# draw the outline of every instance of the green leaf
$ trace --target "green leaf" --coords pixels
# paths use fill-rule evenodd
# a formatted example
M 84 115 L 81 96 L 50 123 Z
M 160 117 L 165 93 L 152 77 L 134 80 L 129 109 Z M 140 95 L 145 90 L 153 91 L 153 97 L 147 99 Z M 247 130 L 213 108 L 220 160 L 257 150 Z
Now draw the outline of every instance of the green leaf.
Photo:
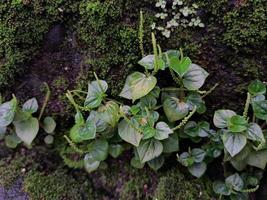
M 214 125 L 218 128 L 226 128 L 227 126 L 227 121 L 233 116 L 237 114 L 234 111 L 230 110 L 217 110 L 214 115 L 213 120 Z
M 15 121 L 13 122 L 14 124 L 17 136 L 26 144 L 29 145 L 31 145 L 32 142 L 35 138 L 36 137 L 39 130 L 39 124 L 38 119 L 32 117 L 26 120 L 19 121 Z
M 7 129 L 7 127 L 3 126 L 4 127 L 0 126 L 0 139 L 1 141 L 4 137 L 6 133 Z
M 178 160 L 182 165 L 187 167 L 193 165 L 194 163 L 194 159 L 188 152 L 184 152 L 178 156 Z
M 228 188 L 231 188 L 235 190 L 236 191 L 241 191 L 244 187 L 244 183 L 242 179 L 241 178 L 238 173 L 236 173 L 230 176 L 225 179 L 225 183 Z
M 56 128 L 56 124 L 55 120 L 51 117 L 45 117 L 43 124 L 43 127 L 47 134 L 48 132 L 49 134 L 54 132 L 55 128 Z
M 233 116 L 229 119 L 228 119 L 227 123 L 228 129 L 232 132 L 236 133 L 245 131 L 246 129 L 247 131 L 248 124 L 247 120 L 242 116 L 238 115 L 235 115 Z
M 177 50 L 169 50 L 163 53 L 163 59 L 166 64 L 166 68 L 169 67 L 169 62 L 172 57 L 178 58 L 179 56 L 180 58 L 180 52 Z
M 190 105 L 190 110 L 192 110 L 195 105 L 197 107 L 197 111 L 200 113 L 205 113 L 202 111 L 206 111 L 202 109 L 205 108 L 205 103 L 202 99 L 201 95 L 199 93 L 195 92 L 193 92 L 189 93 L 186 97 L 186 103 Z
M 199 132 L 199 128 L 196 122 L 192 121 L 191 121 L 187 122 L 187 123 L 184 128 L 184 133 L 185 133 L 191 137 L 197 137 Z
M 189 105 L 184 102 L 181 101 L 177 98 L 173 97 L 169 97 L 164 101 L 163 106 L 164 111 L 169 121 L 172 122 L 179 120 L 183 118 L 188 114 L 189 110 Z
M 108 125 L 109 127 L 108 123 L 107 123 L 102 119 L 99 117 L 98 112 L 94 111 L 91 111 L 89 116 L 88 117 L 86 121 L 91 121 L 95 122 L 96 126 L 96 131 L 97 133 L 101 133 L 108 129 Z
M 134 101 L 146 95 L 151 91 L 152 91 L 155 86 L 156 86 L 157 80 L 154 76 L 151 75 L 147 76 L 145 74 L 138 72 L 134 72 L 134 73 L 128 76 L 126 80 L 126 82 L 122 91 L 119 96 L 123 97 L 124 98 L 129 99 Z
M 103 161 L 107 158 L 108 154 L 109 146 L 107 140 L 103 139 L 96 139 L 88 145 L 88 151 L 90 155 L 91 155 L 94 160 L 99 161 Z
M 148 125 L 146 125 L 146 126 L 142 128 L 143 132 L 143 140 L 148 139 L 154 137 L 156 133 L 156 129 L 155 128 Z
M 197 125 L 197 123 L 193 121 L 189 121 L 185 126 L 184 128 L 184 132 L 191 137 L 208 137 L 210 132 L 209 125 L 209 123 L 207 122 L 203 122 L 205 121 L 199 122 Z
M 5 138 L 5 145 L 9 148 L 16 148 L 18 144 L 22 142 L 20 138 L 19 137 L 18 138 L 16 134 L 12 134 L 10 135 L 6 135 Z
M 163 140 L 168 138 L 170 133 L 171 135 L 173 132 L 168 125 L 169 124 L 167 124 L 164 122 L 158 122 L 156 125 L 156 133 L 154 137 L 155 139 L 159 140 Z
M 156 104 L 157 106 L 157 99 L 151 95 L 146 95 L 146 96 L 141 98 L 140 101 L 140 106 L 144 108 L 147 107 L 148 109 L 152 109 L 155 108 Z
M 266 87 L 264 83 L 258 80 L 254 80 L 256 81 L 251 82 L 248 87 L 248 90 L 250 94 L 254 95 L 258 95 L 265 94 L 266 92 Z
M 261 150 L 259 151 L 255 151 L 250 153 L 247 159 L 247 164 L 252 166 L 257 167 L 264 170 L 266 166 L 267 160 L 267 150 Z
M 192 165 L 188 167 L 189 172 L 194 176 L 198 178 L 200 178 L 205 172 L 207 168 L 207 166 L 205 162 L 201 162 L 199 163 L 195 163 Z
M 163 140 L 162 139 L 163 149 L 163 153 L 168 153 L 177 152 L 179 149 L 179 142 L 178 135 L 175 133 L 171 134 L 167 139 Z
M 70 138 L 71 138 L 73 142 L 78 143 L 82 142 L 86 140 L 94 139 L 96 135 L 96 126 L 94 121 L 86 121 L 86 123 L 80 124 L 76 124 L 71 128 L 70 133 Z
M 226 185 L 226 184 L 220 181 L 217 181 L 213 182 L 213 191 L 218 194 L 226 196 L 229 196 L 231 193 L 230 187 L 229 189 Z
M 192 62 L 189 57 L 185 57 L 181 59 L 183 60 L 179 60 L 178 57 L 172 57 L 169 59 L 170 63 L 169 62 L 170 66 L 169 67 L 175 71 L 180 77 L 184 77 L 183 76 L 189 69 L 192 63 Z
M 134 157 L 132 158 L 130 163 L 132 164 L 130 165 L 138 169 L 142 169 L 144 167 L 145 163 L 141 163 L 140 159 L 136 158 L 138 157 Z
M 233 167 L 239 171 L 240 171 L 244 170 L 247 165 L 247 159 L 249 155 L 252 151 L 252 147 L 251 149 L 250 145 L 246 145 L 237 155 L 232 158 L 230 158 L 230 161 Z
M 123 151 L 124 150 L 122 145 L 118 144 L 110 144 L 109 147 L 109 154 L 114 158 L 116 158 L 120 156 Z
M 13 99 L 0 105 L 0 126 L 7 126 L 13 121 L 15 114 L 15 113 L 17 106 L 17 101 L 15 97 L 13 97 Z
M 230 153 L 231 157 L 233 157 L 239 153 L 245 146 L 247 142 L 247 140 L 246 136 L 240 133 L 237 133 L 225 132 L 222 138 L 224 145 L 225 149 Z
M 37 112 L 38 108 L 38 103 L 36 99 L 37 98 L 33 98 L 28 100 L 23 104 L 23 106 L 22 111 L 25 112 L 33 113 Z
M 90 154 L 86 154 L 84 158 L 84 166 L 87 172 L 90 173 L 94 171 L 99 167 L 100 163 L 101 162 L 94 159 L 93 158 L 91 154 L 89 153 Z
M 208 74 L 204 69 L 199 66 L 195 64 L 191 64 L 191 65 L 188 71 L 184 74 L 183 79 L 183 83 L 185 87 L 189 90 L 199 90 L 197 89 L 201 88 L 204 83 L 206 78 L 207 78 Z
M 75 124 L 81 124 L 85 123 L 82 113 L 78 111 L 75 115 Z
M 100 80 L 98 81 L 94 81 L 88 84 L 88 91 L 84 104 L 85 107 L 90 109 L 97 108 L 101 103 L 103 99 L 108 88 L 108 84 L 104 80 Z
M 197 148 L 193 148 L 195 149 L 192 149 L 191 153 L 195 163 L 199 163 L 203 161 L 206 155 L 206 153 L 203 149 Z
M 162 143 L 157 140 L 151 139 L 152 140 L 148 140 L 141 142 L 139 146 L 137 147 L 137 151 L 141 162 L 144 163 L 153 159 L 157 157 L 161 154 L 163 150 L 163 146 Z
M 164 156 L 160 156 L 156 158 L 147 162 L 150 168 L 151 168 L 155 171 L 156 171 L 162 167 L 164 163 L 165 159 L 164 160 Z
M 255 114 L 257 118 L 264 120 L 267 120 L 267 100 L 262 100 L 264 101 L 252 101 L 252 106 L 254 113 Z
M 118 122 L 120 118 L 120 114 L 119 113 L 120 109 L 118 104 L 113 101 L 108 101 L 106 104 L 100 107 L 99 106 L 98 113 L 98 118 L 104 121 L 113 127 L 116 127 Z
M 154 69 L 154 64 L 155 56 L 153 55 L 148 55 L 146 56 L 139 61 L 138 64 L 142 66 L 146 69 Z
M 53 144 L 54 140 L 54 137 L 52 135 L 48 135 L 44 138 L 44 142 L 49 145 L 52 144 Z
M 248 127 L 247 134 L 248 132 L 248 139 L 252 140 L 253 141 L 265 142 L 265 139 L 261 128 L 258 124 L 254 123 L 250 123 Z
M 118 128 L 118 132 L 120 137 L 125 141 L 137 147 L 139 144 L 141 140 L 142 136 L 138 130 L 136 128 L 140 128 L 139 127 L 139 125 L 137 121 L 133 118 L 130 119 L 131 125 L 125 120 L 123 120 L 119 123 Z

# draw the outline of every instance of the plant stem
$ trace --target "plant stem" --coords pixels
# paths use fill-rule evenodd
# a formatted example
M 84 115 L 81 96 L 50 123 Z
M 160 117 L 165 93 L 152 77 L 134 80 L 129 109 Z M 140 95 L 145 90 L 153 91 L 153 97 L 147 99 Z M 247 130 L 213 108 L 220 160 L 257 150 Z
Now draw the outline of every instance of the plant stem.
M 243 116 L 243 117 L 247 119 L 248 116 L 248 112 L 250 104 L 251 96 L 249 92 L 247 93 L 247 97 L 244 109 Z
M 196 106 L 194 106 L 193 110 L 188 114 L 189 115 L 185 117 L 176 127 L 172 128 L 172 132 L 173 131 L 177 130 L 183 127 L 193 115 L 196 111 Z
M 78 153 L 82 154 L 85 153 L 84 151 L 78 148 L 70 138 L 67 137 L 69 136 L 64 135 L 64 137 L 72 148 Z
M 202 94 L 202 98 L 204 98 L 215 90 L 216 87 L 219 86 L 219 83 L 217 83 L 203 95 Z
M 50 97 L 51 93 L 50 89 L 47 83 L 46 82 L 44 83 L 46 90 L 46 95 L 41 109 L 38 119 L 40 121 L 44 112 Z

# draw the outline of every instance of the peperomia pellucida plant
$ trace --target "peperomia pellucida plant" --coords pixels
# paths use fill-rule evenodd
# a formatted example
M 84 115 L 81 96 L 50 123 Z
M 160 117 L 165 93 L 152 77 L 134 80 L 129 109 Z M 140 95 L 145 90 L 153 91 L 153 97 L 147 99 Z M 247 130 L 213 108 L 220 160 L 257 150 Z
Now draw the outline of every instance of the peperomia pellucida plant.
M 203 85 L 208 74 L 202 67 L 192 63 L 189 57 L 184 56 L 182 51 L 172 50 L 163 52 L 157 43 L 154 34 L 152 33 L 153 55 L 145 55 L 138 63 L 144 67 L 144 72 L 134 72 L 127 77 L 125 84 L 119 96 L 132 102 L 128 105 L 108 97 L 106 93 L 108 89 L 108 85 L 106 81 L 99 79 L 95 73 L 96 80 L 89 83 L 87 92 L 78 90 L 68 91 L 67 96 L 70 101 L 76 109 L 75 121 L 75 125 L 71 128 L 69 136 L 64 136 L 78 153 L 84 155 L 84 166 L 88 172 L 96 170 L 105 159 L 110 155 L 115 158 L 119 156 L 124 150 L 132 148 L 134 153 L 131 163 L 134 167 L 142 168 L 146 163 L 155 170 L 159 169 L 163 164 L 166 155 L 179 150 L 178 135 L 178 131 L 185 126 L 187 122 L 195 112 L 202 113 L 206 110 L 205 103 L 203 99 L 209 92 L 199 90 Z M 169 70 L 173 79 L 173 83 L 174 87 L 160 88 L 157 84 L 157 78 L 158 71 Z M 76 98 L 83 101 L 83 105 L 77 103 Z
M 50 90 L 47 84 L 45 83 L 46 88 L 47 92 L 44 102 L 40 110 L 39 115 L 36 115 L 39 107 L 36 98 L 32 98 L 28 100 L 20 107 L 17 98 L 13 94 L 11 100 L 4 102 L 0 102 L 0 140 L 4 140 L 7 147 L 12 148 L 16 148 L 18 144 L 23 143 L 28 147 L 31 147 L 33 141 L 36 137 L 39 131 L 40 126 L 47 134 L 44 140 L 47 144 L 51 144 L 53 142 L 53 138 L 52 134 L 53 134 L 56 127 L 56 122 L 52 117 L 48 116 L 43 119 L 43 116 L 45 109 L 47 103 L 50 95 Z

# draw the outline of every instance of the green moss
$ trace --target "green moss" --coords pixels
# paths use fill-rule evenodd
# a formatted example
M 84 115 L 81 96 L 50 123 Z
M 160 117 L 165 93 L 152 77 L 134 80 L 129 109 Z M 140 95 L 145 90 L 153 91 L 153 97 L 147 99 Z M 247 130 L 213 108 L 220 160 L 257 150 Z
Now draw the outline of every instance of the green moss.
M 85 167 L 84 166 L 83 157 L 78 153 L 74 150 L 73 149 L 72 147 L 65 147 L 60 150 L 60 155 L 62 158 L 64 162 L 68 167 L 77 169 Z
M 195 180 L 197 179 L 191 180 L 187 180 L 183 174 L 182 174 L 177 170 L 171 170 L 165 175 L 160 177 L 155 193 L 154 198 L 158 200 L 197 200 L 195 199 L 202 200 L 209 200 L 213 198 L 208 194 L 208 193 L 202 181 L 200 180 Z
M 45 1 L 39 0 L 34 1 L 22 0 L 4 0 L 0 6 L 0 88 L 11 84 L 17 74 L 26 70 L 27 63 L 37 53 L 42 43 L 45 34 L 54 23 L 63 21 L 68 19 L 68 13 L 77 11 L 77 3 L 73 3 L 72 1 L 52 0 Z M 75 20 L 75 15 L 73 15 L 71 20 Z
M 36 200 L 43 199 L 47 200 L 64 199 L 73 199 L 77 200 L 88 199 L 93 199 L 92 195 L 91 184 L 81 176 L 78 180 L 74 179 L 71 175 L 69 175 L 63 170 L 58 170 L 50 174 L 46 174 L 36 171 L 32 172 L 25 177 L 24 184 L 24 189 L 32 200 Z
M 266 28 L 267 24 L 266 19 L 266 8 L 267 4 L 265 1 L 249 0 L 242 5 L 235 5 L 239 8 L 234 9 L 226 14 L 223 19 L 225 28 L 225 32 L 223 36 L 223 41 L 228 45 L 237 50 L 241 47 L 246 49 L 253 48 L 253 49 L 258 48 L 263 48 L 267 40 L 267 32 Z
M 91 67 L 90 71 L 85 75 L 85 79 L 93 79 L 92 71 L 95 71 L 99 77 L 107 80 L 110 86 L 110 93 L 113 95 L 117 95 L 123 86 L 126 75 L 127 75 L 137 62 L 140 57 L 138 38 L 138 24 L 139 10 L 144 7 L 148 7 L 152 5 L 152 2 L 146 1 L 138 2 L 130 0 L 126 1 L 120 0 L 113 0 L 109 1 L 83 1 L 80 5 L 80 10 L 81 18 L 78 24 L 78 35 L 84 45 L 90 53 L 90 59 L 87 60 Z
M 155 189 L 157 179 L 153 173 L 146 169 L 143 169 L 142 172 L 139 170 L 131 170 L 131 175 L 129 179 L 129 180 L 124 183 L 121 191 L 119 196 L 120 196 L 119 200 L 135 200 L 152 199 L 153 193 L 154 187 Z
M 8 161 L 3 159 L 1 160 L 0 169 L 0 186 L 6 187 L 10 187 L 17 179 L 21 173 L 22 165 L 20 161 L 14 160 L 13 159 L 10 163 L 6 162 Z
M 53 87 L 56 89 L 59 88 L 67 88 L 68 84 L 66 78 L 63 76 L 59 76 L 58 78 L 53 81 L 52 86 Z

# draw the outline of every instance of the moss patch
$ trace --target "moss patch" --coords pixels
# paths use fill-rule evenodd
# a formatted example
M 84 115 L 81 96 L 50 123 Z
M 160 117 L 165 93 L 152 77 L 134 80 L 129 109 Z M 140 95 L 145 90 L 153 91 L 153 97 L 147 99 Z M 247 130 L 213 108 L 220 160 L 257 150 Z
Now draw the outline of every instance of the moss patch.
M 159 180 L 156 191 L 155 192 L 154 198 L 158 200 L 208 200 L 212 199 L 205 186 L 201 180 L 195 180 L 197 179 L 191 180 L 187 180 L 183 174 L 182 174 L 177 170 L 171 170 L 164 175 L 159 178 Z
M 62 199 L 72 199 L 74 198 L 78 200 L 87 199 L 93 199 L 91 195 L 91 191 L 90 182 L 86 181 L 82 177 L 78 180 L 74 179 L 71 175 L 66 174 L 66 171 L 58 170 L 53 173 L 49 174 L 45 174 L 37 171 L 32 172 L 25 177 L 24 184 L 24 189 L 28 194 L 31 199 L 36 200 L 43 199 L 47 200 Z

